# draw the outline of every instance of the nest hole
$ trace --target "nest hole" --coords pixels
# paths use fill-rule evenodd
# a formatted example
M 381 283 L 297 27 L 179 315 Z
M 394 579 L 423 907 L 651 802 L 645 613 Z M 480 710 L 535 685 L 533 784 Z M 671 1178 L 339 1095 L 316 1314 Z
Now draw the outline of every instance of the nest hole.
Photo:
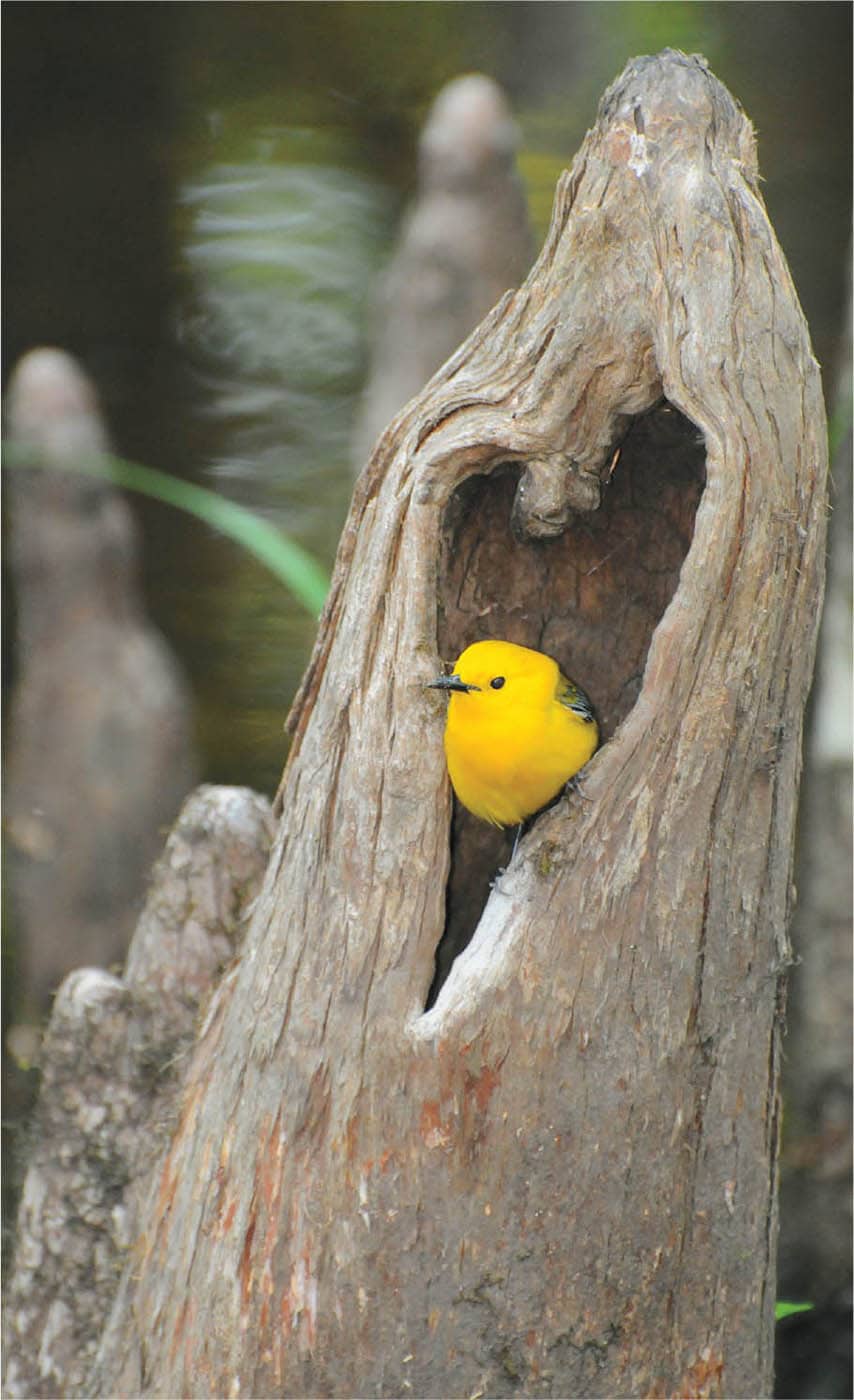
M 511 511 L 522 467 L 512 463 L 466 479 L 453 495 L 445 515 L 440 561 L 439 654 L 451 664 L 468 644 L 485 638 L 501 638 L 544 651 L 583 687 L 595 705 L 604 744 L 629 712 L 639 693 L 651 637 L 678 585 L 680 571 L 692 539 L 696 511 L 705 484 L 705 448 L 696 426 L 665 401 L 649 412 L 630 421 L 596 511 L 574 517 L 561 536 L 548 540 L 519 540 L 511 530 Z M 452 964 L 474 933 L 496 873 L 509 860 L 514 832 L 495 829 L 469 815 L 455 800 L 451 831 L 451 864 L 446 897 L 446 919 L 426 1008 L 434 1002 Z

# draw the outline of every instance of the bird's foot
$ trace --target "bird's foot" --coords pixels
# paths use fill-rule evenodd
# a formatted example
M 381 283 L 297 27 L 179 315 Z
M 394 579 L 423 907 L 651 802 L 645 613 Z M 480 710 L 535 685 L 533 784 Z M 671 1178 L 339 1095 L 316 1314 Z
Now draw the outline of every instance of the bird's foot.
M 583 787 L 582 775 L 580 771 L 568 779 L 564 785 L 563 792 L 565 796 L 577 796 L 583 801 L 589 802 L 593 800 Z
M 515 833 L 513 845 L 509 860 L 506 866 L 498 869 L 494 878 L 490 883 L 490 890 L 497 889 L 501 893 L 505 893 L 501 888 L 500 881 L 506 874 L 513 862 L 525 824 L 523 821 L 518 826 Z
M 490 891 L 496 890 L 500 893 L 504 893 L 501 884 L 502 879 L 507 874 L 508 866 L 498 867 L 498 869 L 490 882 L 489 887 Z

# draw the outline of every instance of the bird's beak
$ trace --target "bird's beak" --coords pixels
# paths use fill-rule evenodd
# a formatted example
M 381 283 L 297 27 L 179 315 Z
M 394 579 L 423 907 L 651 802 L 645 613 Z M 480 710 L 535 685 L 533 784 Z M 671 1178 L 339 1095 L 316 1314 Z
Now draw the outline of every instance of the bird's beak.
M 465 693 L 471 691 L 479 691 L 480 687 L 465 682 L 457 675 L 441 676 L 432 682 L 428 684 L 428 688 L 434 688 Z

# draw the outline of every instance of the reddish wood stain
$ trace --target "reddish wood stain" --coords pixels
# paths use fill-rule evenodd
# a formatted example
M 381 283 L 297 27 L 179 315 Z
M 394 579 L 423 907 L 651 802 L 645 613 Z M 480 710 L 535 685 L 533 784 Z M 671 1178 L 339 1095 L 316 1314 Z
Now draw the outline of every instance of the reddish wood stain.
M 239 1274 L 241 1286 L 241 1297 L 243 1306 L 247 1307 L 251 1297 L 252 1289 L 251 1252 L 256 1225 L 256 1214 L 253 1206 L 244 1240 L 239 1269 Z
M 722 1358 L 718 1356 L 709 1348 L 705 1348 L 700 1356 L 685 1374 L 678 1394 L 680 1400 L 705 1400 L 722 1394 L 721 1383 L 724 1363 Z
M 447 1145 L 451 1138 L 450 1126 L 442 1120 L 439 1103 L 435 1100 L 426 1100 L 422 1106 L 420 1117 L 420 1130 L 423 1141 L 428 1148 Z
M 170 1170 L 172 1158 L 171 1152 L 164 1165 L 161 1177 L 160 1188 L 158 1194 L 156 1210 L 158 1217 L 162 1217 L 172 1206 L 177 1182 L 177 1178 Z
M 466 1072 L 464 1083 L 465 1092 L 467 1096 L 473 1096 L 478 1109 L 482 1113 L 486 1111 L 493 1093 L 500 1081 L 500 1075 L 498 1069 L 490 1066 L 484 1066 L 478 1075 L 474 1076 Z
M 307 1337 L 309 1348 L 314 1349 L 316 1337 L 316 1321 L 315 1308 L 309 1295 L 307 1299 L 307 1305 L 303 1312 L 306 1322 Z M 309 1248 L 307 1244 L 303 1251 L 303 1258 L 305 1273 L 305 1279 L 309 1287 L 313 1278 Z
M 175 1321 L 169 1355 L 170 1365 L 173 1364 L 181 1341 L 184 1329 L 188 1307 L 188 1303 L 186 1299 L 182 1302 Z

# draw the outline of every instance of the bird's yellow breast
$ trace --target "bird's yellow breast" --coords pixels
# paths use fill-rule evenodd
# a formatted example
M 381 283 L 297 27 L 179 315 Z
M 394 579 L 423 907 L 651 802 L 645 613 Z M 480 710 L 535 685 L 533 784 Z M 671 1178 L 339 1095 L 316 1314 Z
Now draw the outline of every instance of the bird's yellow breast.
M 598 744 L 598 729 L 585 695 L 565 679 L 554 661 L 543 654 L 503 642 L 476 643 L 460 656 L 454 670 L 458 678 L 475 689 L 450 693 L 444 747 L 451 781 L 460 802 L 477 816 L 496 825 L 516 825 L 548 803 L 593 754 Z

